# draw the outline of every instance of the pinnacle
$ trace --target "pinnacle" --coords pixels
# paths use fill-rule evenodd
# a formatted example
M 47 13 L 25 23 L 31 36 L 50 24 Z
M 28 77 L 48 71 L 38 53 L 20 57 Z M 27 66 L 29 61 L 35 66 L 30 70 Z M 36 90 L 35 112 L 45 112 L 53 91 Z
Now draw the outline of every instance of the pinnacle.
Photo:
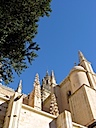
M 51 73 L 51 77 L 54 77 L 54 71 L 52 69 Z
M 52 69 L 51 76 L 51 84 L 57 85 L 56 84 L 56 82 L 53 70 Z
M 22 80 L 20 80 L 19 84 L 16 91 L 17 92 L 21 93 L 22 89 Z
M 84 57 L 83 53 L 79 50 L 78 52 L 79 56 Z
M 35 77 L 34 84 L 34 86 L 39 85 L 40 85 L 39 78 L 38 72 Z
M 56 99 L 55 94 L 52 94 L 51 97 L 50 110 L 50 114 L 58 116 L 59 114 L 58 105 Z
M 87 60 L 86 59 L 81 51 L 80 50 L 78 51 L 79 57 L 79 62 L 82 62 L 83 60 Z

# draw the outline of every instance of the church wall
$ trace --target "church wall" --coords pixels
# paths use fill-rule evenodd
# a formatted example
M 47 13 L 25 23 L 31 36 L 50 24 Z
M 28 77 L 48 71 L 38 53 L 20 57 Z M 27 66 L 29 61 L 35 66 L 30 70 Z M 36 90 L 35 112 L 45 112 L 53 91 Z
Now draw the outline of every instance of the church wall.
M 86 94 L 88 98 L 88 102 L 89 100 L 91 110 L 93 115 L 93 120 L 96 119 L 96 90 L 95 90 L 91 88 L 86 87 L 86 91 L 85 89 L 86 93 Z
M 71 113 L 65 110 L 64 112 L 63 112 L 55 119 L 50 123 L 50 128 L 73 128 L 72 122 Z
M 42 105 L 42 110 L 46 112 L 50 113 L 50 105 L 51 99 L 51 95 L 46 99 L 45 100 Z
M 85 125 L 87 125 L 94 119 L 92 109 L 96 106 L 95 104 L 94 106 L 95 102 L 94 103 L 95 99 L 92 101 L 91 98 L 92 100 L 92 95 L 95 95 L 94 99 L 96 96 L 96 94 L 92 94 L 93 92 L 93 90 L 89 87 L 85 85 L 84 85 L 81 87 L 73 94 L 72 95 L 69 99 L 70 108 L 72 116 L 73 121 L 80 124 Z M 93 108 L 91 108 L 90 104 L 90 100 L 91 101 L 93 105 Z M 89 97 L 88 99 L 87 94 L 88 92 Z
M 96 84 L 96 74 L 93 74 L 93 78 L 95 82 L 95 86 Z
M 68 95 L 69 91 L 71 93 L 72 90 L 70 80 L 69 82 L 68 76 L 60 85 L 61 101 L 62 101 L 62 112 L 65 110 L 70 110 L 69 105 L 69 100 L 68 97 L 69 99 Z
M 72 122 L 71 112 L 70 114 L 70 112 L 65 110 L 65 111 L 61 113 L 58 117 L 51 122 L 50 123 L 50 128 L 88 128 L 84 126 L 76 123 L 74 122 Z
M 73 128 L 88 128 L 84 126 L 76 123 L 72 122 L 73 126 Z
M 40 111 L 38 111 L 33 108 L 26 105 L 22 105 L 22 109 L 21 110 L 19 122 L 18 127 L 21 128 L 49 128 L 49 124 L 55 117 L 56 119 L 56 117 L 50 114 Z

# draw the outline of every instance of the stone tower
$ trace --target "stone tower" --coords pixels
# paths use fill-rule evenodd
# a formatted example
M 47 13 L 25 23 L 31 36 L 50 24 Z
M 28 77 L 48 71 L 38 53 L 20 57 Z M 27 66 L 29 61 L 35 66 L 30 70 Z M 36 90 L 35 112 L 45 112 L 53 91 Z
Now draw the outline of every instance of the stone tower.
M 94 125 L 92 124 L 96 123 L 96 93 L 96 74 L 94 72 L 90 63 L 84 56 L 82 53 L 82 52 L 79 51 L 79 62 L 78 66 L 75 66 L 71 71 L 69 76 L 71 83 L 72 90 L 72 94 L 69 98 L 69 102 L 70 110 L 72 115 L 73 121 L 74 121 L 83 125 L 88 126 L 88 127 Z
M 41 92 L 42 94 L 42 101 L 44 101 L 51 93 L 51 88 L 52 90 L 51 86 L 56 86 L 57 84 L 56 83 L 55 76 L 53 71 L 52 71 L 50 76 L 47 70 L 46 75 L 42 80 Z

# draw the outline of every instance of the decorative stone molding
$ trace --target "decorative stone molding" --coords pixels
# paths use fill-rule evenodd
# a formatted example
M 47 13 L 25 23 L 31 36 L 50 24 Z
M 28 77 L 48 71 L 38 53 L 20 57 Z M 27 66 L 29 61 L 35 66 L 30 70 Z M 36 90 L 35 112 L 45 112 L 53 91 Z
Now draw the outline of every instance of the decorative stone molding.
M 57 105 L 55 94 L 52 94 L 51 97 L 50 110 L 50 114 L 57 116 L 59 115 L 58 104 Z
M 34 88 L 32 92 L 30 93 L 29 97 L 29 101 L 28 105 L 38 110 L 41 110 L 41 91 L 39 79 L 39 75 L 37 73 L 35 79 L 34 84 Z

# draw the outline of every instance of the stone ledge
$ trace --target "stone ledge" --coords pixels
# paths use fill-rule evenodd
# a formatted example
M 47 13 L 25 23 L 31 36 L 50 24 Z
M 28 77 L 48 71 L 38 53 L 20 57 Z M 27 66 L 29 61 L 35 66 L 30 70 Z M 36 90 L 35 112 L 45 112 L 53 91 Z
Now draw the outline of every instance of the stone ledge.
M 7 101 L 11 98 L 7 98 L 1 95 L 0 94 L 0 99 L 6 101 Z
M 80 128 L 88 128 L 85 126 L 81 125 L 74 122 L 72 122 L 73 126 L 76 126 Z
M 30 111 L 34 112 L 38 114 L 43 115 L 50 118 L 54 119 L 58 117 L 57 116 L 52 115 L 43 111 L 39 111 L 27 105 L 23 104 L 22 103 L 22 108 L 24 108 Z
M 7 89 L 8 91 L 15 92 L 14 89 L 11 88 L 7 86 L 0 84 L 0 87 L 4 88 L 2 89 Z

